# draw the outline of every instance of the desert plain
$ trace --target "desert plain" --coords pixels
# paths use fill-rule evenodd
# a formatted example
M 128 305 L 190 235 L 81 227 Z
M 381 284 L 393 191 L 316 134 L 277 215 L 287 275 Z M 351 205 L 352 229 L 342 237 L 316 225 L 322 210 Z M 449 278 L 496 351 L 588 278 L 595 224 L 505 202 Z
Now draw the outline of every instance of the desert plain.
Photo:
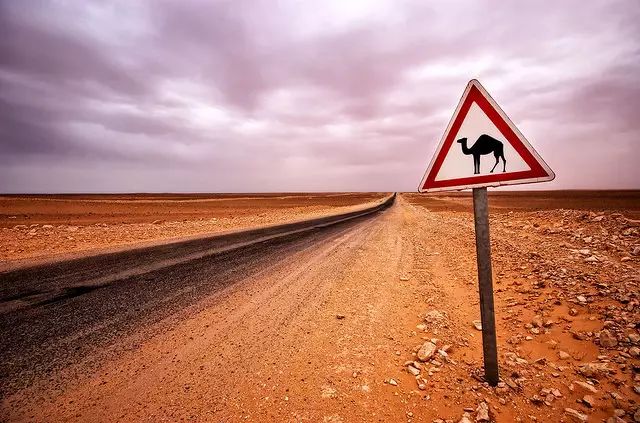
M 0 416 L 9 421 L 124 421 L 461 422 L 640 422 L 640 191 L 547 191 L 515 192 L 496 190 L 489 194 L 494 288 L 501 382 L 495 388 L 484 382 L 471 196 L 467 193 L 429 195 L 401 193 L 391 207 L 376 214 L 285 243 L 256 248 L 246 255 L 212 264 L 215 259 L 203 258 L 122 280 L 109 287 L 55 302 L 20 305 L 20 299 L 4 297 L 0 317 L 3 355 Z M 90 195 L 4 196 L 0 198 L 0 283 L 14 270 L 80 257 L 340 213 L 380 204 L 390 193 L 351 194 L 191 195 Z M 54 316 L 48 325 L 64 324 L 62 316 L 81 316 L 87 304 L 108 303 L 119 285 L 149 291 L 142 306 L 124 310 L 114 305 L 107 320 L 89 320 L 71 336 L 55 338 L 55 344 L 34 340 L 28 345 L 38 364 L 27 362 L 5 340 L 21 340 L 14 327 L 29 333 L 27 316 Z M 153 294 L 155 283 L 171 287 Z M 112 302 L 126 305 L 126 297 Z

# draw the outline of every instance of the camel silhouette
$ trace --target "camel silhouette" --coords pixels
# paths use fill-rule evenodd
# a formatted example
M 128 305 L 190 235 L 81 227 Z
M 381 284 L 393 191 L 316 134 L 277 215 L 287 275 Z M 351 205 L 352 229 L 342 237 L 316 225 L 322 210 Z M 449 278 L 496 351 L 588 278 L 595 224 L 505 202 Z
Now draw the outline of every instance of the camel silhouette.
M 504 155 L 504 150 L 502 142 L 486 134 L 484 134 L 479 137 L 471 148 L 467 148 L 467 138 L 458 139 L 457 142 L 461 144 L 463 154 L 468 155 L 473 155 L 474 165 L 474 174 L 480 174 L 480 156 L 492 153 L 495 155 L 496 162 L 490 172 L 492 174 L 499 161 L 500 157 L 503 162 L 503 172 L 506 172 L 506 161 Z

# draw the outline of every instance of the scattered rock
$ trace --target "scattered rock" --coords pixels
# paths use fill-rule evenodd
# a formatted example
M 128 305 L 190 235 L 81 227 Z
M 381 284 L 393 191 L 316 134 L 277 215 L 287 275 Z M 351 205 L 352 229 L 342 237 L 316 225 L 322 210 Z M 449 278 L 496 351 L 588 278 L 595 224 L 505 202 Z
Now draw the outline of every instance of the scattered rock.
M 389 379 L 388 382 L 388 384 L 394 386 L 398 386 L 398 385 L 397 381 L 393 379 Z
M 417 357 L 419 360 L 424 362 L 429 360 L 433 355 L 437 349 L 436 345 L 432 342 L 430 341 L 426 341 L 420 348 L 417 353 Z
M 536 405 L 540 405 L 543 404 L 544 400 L 540 397 L 538 395 L 534 395 L 530 398 L 530 402 Z
M 407 371 L 414 376 L 416 376 L 420 375 L 420 369 L 416 368 L 411 364 L 407 366 L 406 367 Z
M 607 374 L 610 370 L 606 363 L 591 362 L 593 363 L 586 363 L 579 366 L 577 372 L 583 376 L 590 378 L 597 378 Z
M 569 408 L 565 408 L 565 414 L 566 414 L 575 419 L 575 421 L 582 422 L 587 422 L 588 420 L 588 416 L 574 409 Z
M 470 414 L 467 412 L 465 412 L 461 418 L 458 423 L 472 423 Z
M 475 320 L 472 322 L 475 329 L 479 331 L 482 331 L 482 324 L 480 320 Z
M 443 313 L 437 310 L 432 310 L 427 313 L 426 314 L 424 318 L 425 322 L 430 323 L 439 323 L 446 319 Z
M 561 361 L 562 360 L 566 360 L 572 357 L 571 356 L 571 355 L 564 351 L 558 351 L 558 355 Z
M 593 393 L 597 393 L 598 391 L 594 386 L 586 382 L 580 381 L 575 381 L 574 384 L 582 388 L 583 389 Z
M 489 408 L 486 402 L 485 403 L 484 401 L 479 403 L 477 408 L 476 411 L 476 416 L 475 421 L 478 422 L 488 422 L 490 421 L 489 412 Z
M 595 400 L 593 396 L 589 395 L 585 395 L 582 399 L 582 403 L 584 404 L 589 408 L 593 408 L 594 406 Z
M 605 348 L 612 348 L 618 345 L 618 341 L 616 337 L 608 330 L 604 329 L 600 333 L 599 341 L 601 346 Z

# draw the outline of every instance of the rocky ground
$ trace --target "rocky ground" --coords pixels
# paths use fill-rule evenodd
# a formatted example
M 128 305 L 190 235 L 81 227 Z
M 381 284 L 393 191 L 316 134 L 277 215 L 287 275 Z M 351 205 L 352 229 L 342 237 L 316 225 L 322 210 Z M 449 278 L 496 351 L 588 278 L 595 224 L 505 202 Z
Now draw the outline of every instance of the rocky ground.
M 638 212 L 634 209 L 629 212 L 553 209 L 530 212 L 514 212 L 494 213 L 491 218 L 491 226 L 497 323 L 499 339 L 501 381 L 496 389 L 484 383 L 479 361 L 465 359 L 452 365 L 467 366 L 468 374 L 477 384 L 458 384 L 449 379 L 453 390 L 475 400 L 464 409 L 465 415 L 459 421 L 489 421 L 489 416 L 496 418 L 508 409 L 514 421 L 588 421 L 626 422 L 640 421 L 640 311 L 638 304 L 640 293 L 640 221 L 627 217 Z M 420 375 L 449 367 L 457 349 L 466 349 L 468 338 L 449 331 L 452 337 L 438 342 L 426 341 L 406 365 L 407 371 L 415 375 L 418 388 L 428 389 L 428 382 Z M 466 279 L 470 290 L 477 288 L 472 272 L 460 272 L 473 266 L 473 224 L 471 214 L 439 211 L 436 219 L 462 229 L 467 235 L 451 234 L 450 242 L 442 244 L 439 253 L 449 257 L 464 255 L 457 265 L 448 265 L 458 277 Z M 432 335 L 441 326 L 450 325 L 447 310 L 436 308 L 428 311 L 415 329 Z M 427 202 L 417 197 L 409 197 L 417 204 L 443 210 L 442 200 Z M 478 321 L 468 321 L 467 326 L 476 328 Z M 425 358 L 424 351 L 433 352 Z
M 98 415 L 104 420 L 139 421 L 143 420 L 347 422 L 356 421 L 455 422 L 640 422 L 640 225 L 637 198 L 614 206 L 603 201 L 584 207 L 558 195 L 557 203 L 529 210 L 517 199 L 492 201 L 491 227 L 500 381 L 495 388 L 484 382 L 472 214 L 468 197 L 422 196 L 403 194 L 389 211 L 327 242 L 291 254 L 199 305 L 158 324 L 150 337 L 122 341 L 124 347 L 94 371 L 56 381 L 54 390 L 47 383 L 3 400 L 3 409 L 12 419 L 44 421 L 95 421 Z

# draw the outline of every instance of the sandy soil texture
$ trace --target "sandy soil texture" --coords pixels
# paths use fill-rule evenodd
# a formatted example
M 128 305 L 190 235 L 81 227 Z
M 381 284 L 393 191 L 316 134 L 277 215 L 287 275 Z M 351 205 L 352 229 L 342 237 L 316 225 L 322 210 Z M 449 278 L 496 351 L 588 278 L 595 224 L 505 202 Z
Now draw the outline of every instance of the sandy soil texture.
M 19 393 L 2 401 L 5 414 L 16 420 L 58 421 L 295 421 L 324 422 L 378 421 L 435 422 L 565 422 L 584 421 L 631 422 L 640 420 L 640 307 L 640 223 L 632 217 L 639 205 L 631 200 L 626 206 L 601 204 L 597 209 L 572 208 L 570 201 L 532 211 L 523 206 L 491 215 L 492 242 L 501 382 L 495 389 L 482 382 L 481 337 L 473 322 L 479 318 L 473 220 L 464 198 L 455 200 L 402 195 L 394 207 L 316 245 L 292 252 L 217 294 L 154 325 L 153 335 L 138 343 L 135 338 L 121 341 L 135 346 L 114 354 L 94 371 Z
M 361 194 L 301 194 L 273 195 L 264 194 L 218 195 L 148 195 L 17 195 L 0 197 L 0 266 L 31 259 L 49 258 L 77 253 L 96 252 L 111 248 L 254 227 L 271 225 L 345 211 L 380 200 L 387 194 L 365 193 Z

